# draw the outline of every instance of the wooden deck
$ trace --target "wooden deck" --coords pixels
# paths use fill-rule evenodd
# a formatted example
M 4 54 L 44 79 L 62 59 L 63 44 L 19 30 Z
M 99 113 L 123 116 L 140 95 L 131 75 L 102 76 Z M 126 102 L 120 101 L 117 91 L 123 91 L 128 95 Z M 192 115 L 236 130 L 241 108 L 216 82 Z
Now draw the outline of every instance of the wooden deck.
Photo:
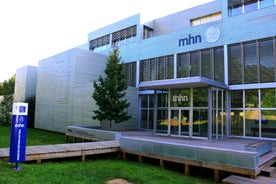
M 216 181 L 220 181 L 224 178 L 220 178 L 220 173 L 225 172 L 244 176 L 253 179 L 257 182 L 261 177 L 258 176 L 268 167 L 274 164 L 275 169 L 276 157 L 276 142 L 272 140 L 272 150 L 265 154 L 258 156 L 258 152 L 251 152 L 246 150 L 245 147 L 260 141 L 261 140 L 255 139 L 231 138 L 219 140 L 211 140 L 213 141 L 168 136 L 156 135 L 150 133 L 142 134 L 138 132 L 123 132 L 120 142 L 120 148 L 124 158 L 127 159 L 128 154 L 137 155 L 137 160 L 143 162 L 144 158 L 158 159 L 161 167 L 165 167 L 167 162 L 182 164 L 184 173 L 188 175 L 191 173 L 190 166 L 195 166 L 201 168 L 213 169 L 214 179 Z M 268 177 L 267 181 L 275 180 Z
M 100 142 L 91 142 L 81 143 L 61 144 L 51 145 L 31 146 L 27 146 L 26 149 L 26 161 L 35 161 L 40 164 L 42 160 L 58 158 L 71 157 L 81 157 L 81 160 L 84 161 L 86 156 L 91 155 L 107 153 L 118 152 L 119 150 L 119 141 L 104 141 Z M 5 160 L 9 160 L 9 148 L 1 148 L 0 151 L 0 159 Z

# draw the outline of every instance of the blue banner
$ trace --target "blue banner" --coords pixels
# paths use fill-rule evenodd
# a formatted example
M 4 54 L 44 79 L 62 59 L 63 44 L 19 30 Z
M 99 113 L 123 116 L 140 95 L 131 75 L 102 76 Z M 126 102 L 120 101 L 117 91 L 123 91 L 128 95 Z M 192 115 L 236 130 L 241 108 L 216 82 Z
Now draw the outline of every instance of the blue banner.
M 26 147 L 26 136 L 27 126 L 28 108 L 28 104 L 26 103 L 15 103 L 13 104 L 11 132 L 10 143 L 10 152 L 9 161 L 18 163 L 19 162 L 23 162 L 25 161 Z

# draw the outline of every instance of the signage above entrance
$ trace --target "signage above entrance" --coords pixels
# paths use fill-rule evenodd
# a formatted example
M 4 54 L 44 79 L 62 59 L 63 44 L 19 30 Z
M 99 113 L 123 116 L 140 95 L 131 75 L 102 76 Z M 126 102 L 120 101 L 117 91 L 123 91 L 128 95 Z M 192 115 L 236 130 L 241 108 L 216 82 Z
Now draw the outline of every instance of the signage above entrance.
M 212 43 L 217 41 L 219 39 L 220 35 L 220 29 L 216 27 L 212 26 L 208 28 L 205 33 L 205 38 L 208 43 Z
M 179 40 L 179 47 L 193 44 L 201 43 L 202 37 L 201 39 L 201 35 L 197 35 L 193 36 L 189 34 L 188 37 L 180 39 Z
M 220 37 L 220 29 L 214 26 L 211 26 L 206 30 L 204 35 L 205 39 L 208 43 L 213 43 L 217 41 Z M 179 39 L 178 42 L 179 47 L 191 45 L 201 43 L 202 41 L 202 36 L 200 35 L 193 35 L 189 34 L 187 37 Z
M 180 95 L 177 96 L 176 94 L 174 97 L 173 95 L 173 102 L 187 102 L 188 100 L 188 96 L 184 96 Z

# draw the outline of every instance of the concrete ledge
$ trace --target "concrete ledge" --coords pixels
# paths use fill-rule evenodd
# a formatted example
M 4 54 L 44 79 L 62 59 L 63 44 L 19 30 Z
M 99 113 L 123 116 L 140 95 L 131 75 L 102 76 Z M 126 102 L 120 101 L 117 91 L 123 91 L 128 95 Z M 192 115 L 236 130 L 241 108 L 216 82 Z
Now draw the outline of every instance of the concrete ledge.
M 109 131 L 100 129 L 100 127 L 91 127 L 73 126 L 67 126 L 66 129 L 66 136 L 70 136 L 78 138 L 81 138 L 89 140 L 98 141 L 117 140 L 119 140 L 121 137 L 121 133 L 119 132 Z
M 129 150 L 164 156 L 194 161 L 194 162 L 203 163 L 215 164 L 223 166 L 230 166 L 234 168 L 238 171 L 240 170 L 236 168 L 240 168 L 250 170 L 254 173 L 258 168 L 258 157 L 256 152 L 243 151 L 222 149 L 218 148 L 211 148 L 207 147 L 193 146 L 178 144 L 169 144 L 161 142 L 155 141 L 148 141 L 126 137 L 122 137 L 120 140 L 120 147 L 123 151 L 124 149 Z
M 272 142 L 266 141 L 260 141 L 252 144 L 248 144 L 250 145 L 245 146 L 245 150 L 248 151 L 258 152 L 257 153 L 257 155 L 260 156 L 272 150 Z

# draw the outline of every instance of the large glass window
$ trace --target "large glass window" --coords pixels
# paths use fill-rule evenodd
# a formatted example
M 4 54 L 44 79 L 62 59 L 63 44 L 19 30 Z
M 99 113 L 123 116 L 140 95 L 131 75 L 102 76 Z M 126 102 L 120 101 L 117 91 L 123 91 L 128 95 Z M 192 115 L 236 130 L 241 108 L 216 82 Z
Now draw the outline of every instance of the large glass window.
M 224 52 L 222 47 L 219 47 L 214 49 L 214 80 L 221 82 L 224 82 Z
M 245 83 L 257 83 L 258 81 L 257 59 L 257 55 L 256 42 L 251 42 L 253 43 L 248 43 L 244 44 L 244 51 L 245 69 L 244 68 L 245 75 Z
M 231 110 L 231 134 L 237 136 L 243 136 L 243 117 L 244 115 L 243 110 Z
M 140 128 L 145 129 L 153 129 L 153 122 L 154 104 L 154 96 L 152 95 L 141 95 L 140 98 L 141 109 L 140 110 Z
M 196 52 L 191 52 L 190 57 L 191 66 L 190 73 L 191 77 L 195 76 L 199 76 L 199 55 L 198 51 L 194 51 Z
M 193 91 L 193 106 L 196 107 L 208 107 L 208 88 L 194 88 Z
M 242 108 L 243 106 L 243 92 L 242 90 L 238 90 L 236 91 L 231 91 L 231 108 Z
M 189 76 L 189 65 L 190 67 L 189 58 L 188 56 L 190 55 L 187 53 L 181 53 L 183 54 L 178 54 L 177 57 L 177 77 L 180 78 L 184 78 Z
M 261 121 L 262 130 L 261 133 L 262 137 L 271 138 L 276 138 L 276 132 L 275 134 L 276 126 L 276 109 L 274 110 L 262 110 L 261 113 L 262 118 Z
M 259 107 L 258 96 L 258 89 L 254 89 L 250 90 L 245 90 L 245 107 L 248 108 L 257 108 Z
M 230 46 L 229 51 L 229 83 L 232 84 L 241 84 L 243 83 L 242 78 L 243 80 L 243 72 L 242 55 L 242 51 L 241 46 L 239 43 L 238 45 L 234 45 Z
M 229 85 L 240 84 L 247 84 L 260 83 L 275 82 L 275 64 L 276 60 L 275 58 L 276 54 L 275 43 L 275 38 L 267 38 L 269 39 L 259 40 L 239 44 L 231 45 L 229 47 L 229 51 L 228 55 L 229 59 L 228 65 L 229 69 Z
M 219 20 L 221 20 L 222 16 L 221 17 L 221 12 L 219 12 L 217 13 L 201 17 L 191 20 L 191 25 L 194 26 L 203 24 Z
M 264 40 L 259 42 L 259 46 L 260 70 L 260 81 L 261 83 L 268 82 L 274 82 L 275 80 L 275 74 L 274 76 L 275 70 L 275 61 L 274 54 L 275 56 L 274 49 L 273 39 L 268 39 L 270 40 Z
M 255 11 L 259 9 L 271 6 L 275 4 L 275 1 L 273 0 L 228 0 L 229 14 L 229 16 L 235 16 L 244 13 Z
M 157 97 L 157 113 L 156 132 L 159 133 L 168 133 L 168 91 L 166 90 L 158 90 L 156 91 Z
M 210 49 L 206 50 L 203 50 L 201 53 L 201 60 L 202 72 L 201 76 L 203 77 L 210 78 L 210 79 L 214 77 L 212 77 L 212 73 L 213 69 L 212 71 L 213 66 L 211 60 L 211 54 Z
M 231 127 L 232 135 L 243 136 L 259 137 L 266 138 L 276 138 L 275 129 L 276 131 L 276 88 L 270 89 L 254 89 L 239 91 L 231 91 Z M 241 104 L 237 105 L 236 101 L 241 101 Z
M 124 69 L 125 77 L 127 81 L 128 86 L 133 87 L 137 86 L 136 85 L 136 62 L 131 62 L 127 63 L 124 63 Z
M 264 108 L 276 108 L 276 89 L 272 88 L 273 89 L 262 89 L 261 92 L 261 107 Z
M 140 80 L 141 82 L 146 81 L 160 80 L 167 79 L 172 79 L 174 75 L 174 62 L 173 55 L 168 55 L 170 56 L 165 56 L 157 58 L 150 58 L 152 59 L 142 60 L 140 63 Z
M 182 78 L 189 77 L 200 76 L 215 80 L 220 82 L 224 82 L 224 51 L 223 47 L 215 47 L 217 48 L 213 48 L 201 50 L 190 52 L 185 53 L 181 53 L 177 55 L 177 78 Z

